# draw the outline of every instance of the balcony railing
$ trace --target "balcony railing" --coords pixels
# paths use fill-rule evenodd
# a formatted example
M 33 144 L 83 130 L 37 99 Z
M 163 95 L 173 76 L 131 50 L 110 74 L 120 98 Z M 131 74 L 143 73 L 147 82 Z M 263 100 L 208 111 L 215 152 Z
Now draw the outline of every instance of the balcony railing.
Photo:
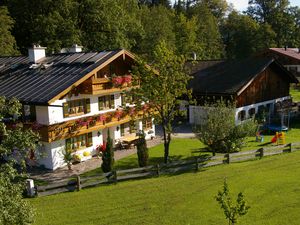
M 42 141 L 51 142 L 58 140 L 65 139 L 94 131 L 96 131 L 128 122 L 132 120 L 140 119 L 145 112 L 145 110 L 136 111 L 133 107 L 125 109 L 120 109 L 113 112 L 109 112 L 102 114 L 97 115 L 75 120 L 69 121 L 63 123 L 46 126 L 41 126 L 39 129 Z

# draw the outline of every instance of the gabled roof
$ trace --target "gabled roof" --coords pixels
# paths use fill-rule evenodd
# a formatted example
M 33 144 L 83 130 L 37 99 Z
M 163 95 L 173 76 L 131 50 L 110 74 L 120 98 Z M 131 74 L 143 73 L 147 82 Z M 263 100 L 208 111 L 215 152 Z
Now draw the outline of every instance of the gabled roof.
M 207 67 L 207 61 L 198 61 L 199 67 L 198 65 L 199 70 L 193 74 L 190 74 L 194 77 L 189 81 L 189 86 L 193 91 L 194 93 L 201 94 L 205 94 L 212 95 L 210 94 L 231 95 L 239 95 L 241 90 L 243 90 L 250 85 L 253 80 L 263 71 L 272 64 L 278 68 L 279 68 L 283 75 L 292 83 L 298 80 L 289 72 L 272 58 L 263 58 L 255 57 L 242 60 L 234 61 L 220 61 L 211 65 Z M 201 64 L 205 65 L 202 70 Z
M 36 65 L 29 62 L 29 58 L 24 56 L 14 57 L 0 57 L 0 96 L 4 96 L 8 98 L 15 97 L 21 101 L 39 104 L 48 104 L 54 101 L 62 93 L 69 89 L 71 90 L 73 85 L 77 85 L 92 76 L 95 69 L 103 67 L 114 60 L 118 57 L 125 54 L 132 58 L 134 57 L 132 54 L 124 50 L 114 50 L 116 51 L 111 51 L 80 53 L 68 53 L 56 54 L 46 57 L 41 63 Z
M 270 48 L 269 50 L 272 52 L 278 53 L 282 55 L 286 56 L 299 61 L 300 64 L 300 56 L 299 49 L 297 48 Z

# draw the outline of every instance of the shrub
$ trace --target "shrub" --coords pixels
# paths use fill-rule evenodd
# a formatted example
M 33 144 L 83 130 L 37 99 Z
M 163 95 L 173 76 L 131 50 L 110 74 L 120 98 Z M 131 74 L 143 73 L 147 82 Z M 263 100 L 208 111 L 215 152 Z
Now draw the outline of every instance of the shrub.
M 148 161 L 149 155 L 147 145 L 145 138 L 145 136 L 144 131 L 140 131 L 142 132 L 139 132 L 139 138 L 137 142 L 137 148 L 138 162 L 140 167 L 144 167 L 148 165 Z
M 236 126 L 235 121 L 235 104 L 231 102 L 227 102 L 220 100 L 215 103 L 204 106 L 205 112 L 205 116 L 202 124 L 195 127 L 195 132 L 198 139 L 202 142 L 207 145 L 209 150 L 215 154 L 215 152 L 227 153 L 240 151 L 245 142 L 245 138 L 250 135 L 254 135 L 256 130 L 257 125 L 253 119 L 246 120 Z
M 106 143 L 106 147 L 104 151 L 102 151 L 102 163 L 101 167 L 104 173 L 112 171 L 114 162 L 114 158 L 113 145 L 112 139 L 111 139 L 109 130 L 108 129 L 108 134 Z
M 225 179 L 222 191 L 219 191 L 216 197 L 217 202 L 219 203 L 224 212 L 226 219 L 228 219 L 229 225 L 233 225 L 237 223 L 237 218 L 247 214 L 248 211 L 250 207 L 247 205 L 244 199 L 244 194 L 243 196 L 242 192 L 239 193 L 236 201 L 236 205 L 233 205 L 233 203 L 230 194 L 228 185 L 226 181 Z

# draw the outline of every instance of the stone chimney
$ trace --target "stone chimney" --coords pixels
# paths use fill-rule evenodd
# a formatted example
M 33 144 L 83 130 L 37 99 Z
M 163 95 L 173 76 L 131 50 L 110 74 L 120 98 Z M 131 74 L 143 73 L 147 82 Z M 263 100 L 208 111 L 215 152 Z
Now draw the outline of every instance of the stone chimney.
M 33 45 L 33 47 L 28 49 L 29 62 L 30 61 L 32 63 L 36 63 L 42 59 L 46 57 L 46 55 L 45 51 L 46 47 L 42 47 L 39 45 Z
M 69 52 L 73 53 L 82 52 L 83 46 L 80 46 L 76 44 L 74 44 L 70 49 L 69 47 Z

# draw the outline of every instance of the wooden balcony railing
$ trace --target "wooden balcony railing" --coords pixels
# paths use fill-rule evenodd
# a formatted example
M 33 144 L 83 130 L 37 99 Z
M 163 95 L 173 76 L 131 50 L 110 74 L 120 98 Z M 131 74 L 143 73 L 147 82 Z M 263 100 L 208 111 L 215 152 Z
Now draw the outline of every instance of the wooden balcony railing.
M 49 142 L 65 139 L 94 131 L 96 131 L 128 122 L 131 120 L 135 120 L 141 118 L 145 111 L 142 110 L 137 112 L 132 108 L 125 110 L 117 110 L 113 112 L 108 112 L 106 113 L 75 120 L 65 122 L 48 126 L 41 126 L 39 129 L 40 136 L 42 141 Z

